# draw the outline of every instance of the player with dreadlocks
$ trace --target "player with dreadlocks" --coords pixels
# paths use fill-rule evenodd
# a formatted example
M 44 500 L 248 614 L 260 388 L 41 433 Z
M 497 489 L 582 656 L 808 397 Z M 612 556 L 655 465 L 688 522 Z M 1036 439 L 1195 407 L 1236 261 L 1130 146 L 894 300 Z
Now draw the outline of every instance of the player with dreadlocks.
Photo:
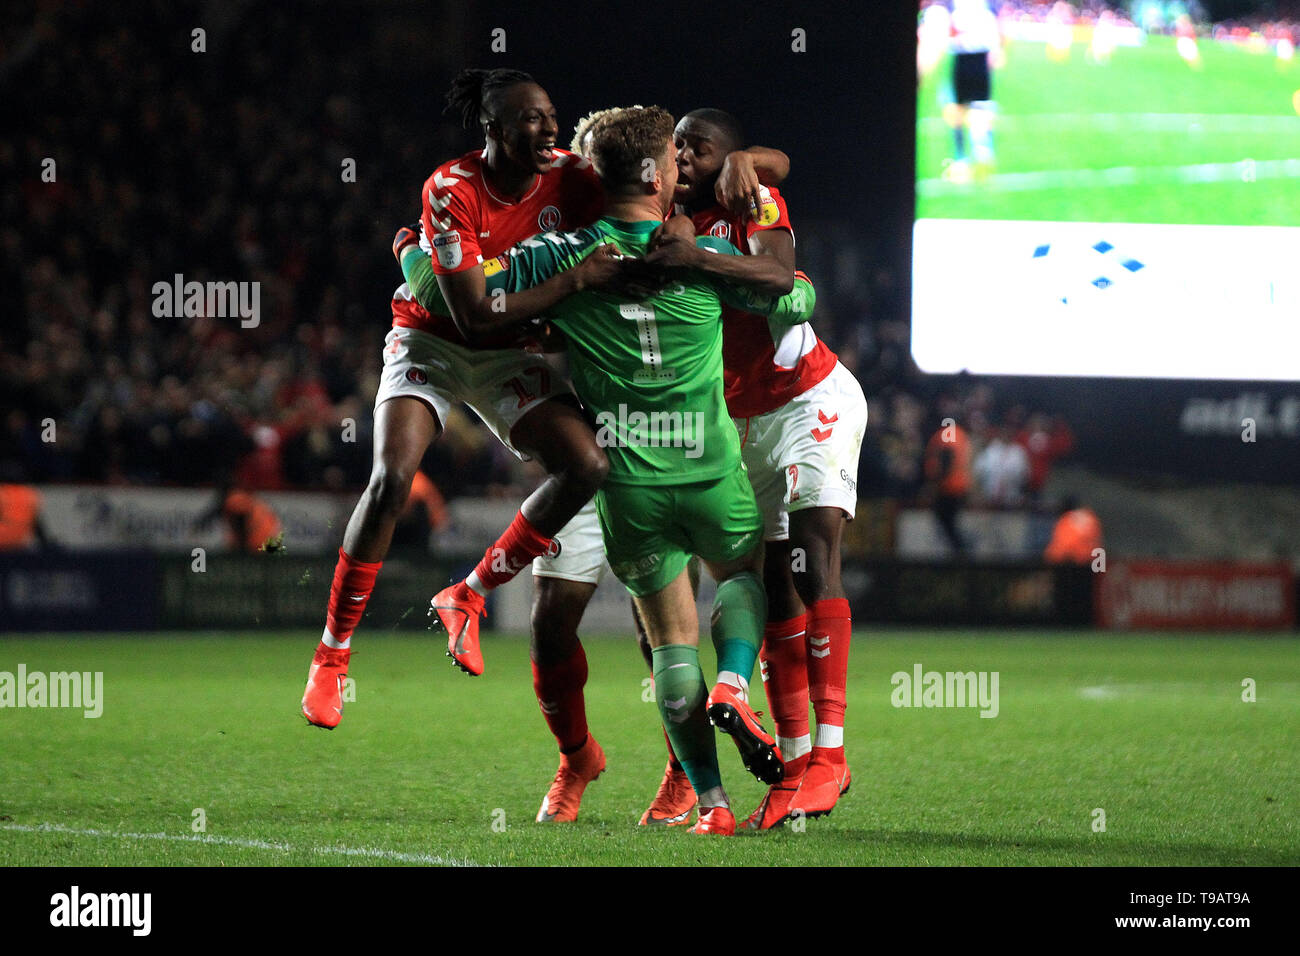
M 301 709 L 310 723 L 331 729 L 341 721 L 341 687 L 349 664 L 351 635 L 360 621 L 418 466 L 430 443 L 439 436 L 451 406 L 464 401 L 515 454 L 536 458 L 549 474 L 467 580 L 441 593 L 432 603 L 449 633 L 448 653 L 459 667 L 474 675 L 484 670 L 476 632 L 486 592 L 507 581 L 550 545 L 552 536 L 589 500 L 605 478 L 609 463 L 581 412 L 568 381 L 552 373 L 543 356 L 525 351 L 516 340 L 485 340 L 471 333 L 472 316 L 503 307 L 520 319 L 540 313 L 576 291 L 608 282 L 619 269 L 616 259 L 594 254 L 578 268 L 532 288 L 491 301 L 485 293 L 483 265 L 522 239 L 544 230 L 585 226 L 602 211 L 599 183 L 587 162 L 554 147 L 558 130 L 554 109 L 544 89 L 524 72 L 499 69 L 461 71 L 452 85 L 447 102 L 468 127 L 482 127 L 486 146 L 440 165 L 424 183 L 420 244 L 431 253 L 451 317 L 428 313 L 404 283 L 394 295 L 376 403 L 372 475 L 346 528 L 332 585 L 325 629 L 310 671 Z M 583 787 L 604 769 L 604 754 L 587 731 L 584 712 L 569 708 L 564 729 L 553 727 L 563 749 L 562 765 Z M 585 682 L 586 663 L 579 646 L 570 659 L 537 666 L 539 698 L 563 698 Z

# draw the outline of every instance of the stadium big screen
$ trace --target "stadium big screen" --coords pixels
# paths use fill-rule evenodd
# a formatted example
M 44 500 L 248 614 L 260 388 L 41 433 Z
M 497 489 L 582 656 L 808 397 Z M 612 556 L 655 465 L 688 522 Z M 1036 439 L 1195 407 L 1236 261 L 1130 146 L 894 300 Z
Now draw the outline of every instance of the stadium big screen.
M 1278 4 L 1255 2 L 1189 4 L 1146 0 L 1105 5 L 955 0 L 922 3 L 918 25 L 918 89 L 912 351 L 925 372 L 1199 380 L 1268 383 L 1296 380 L 1300 358 L 1300 75 L 1291 26 L 1268 18 Z

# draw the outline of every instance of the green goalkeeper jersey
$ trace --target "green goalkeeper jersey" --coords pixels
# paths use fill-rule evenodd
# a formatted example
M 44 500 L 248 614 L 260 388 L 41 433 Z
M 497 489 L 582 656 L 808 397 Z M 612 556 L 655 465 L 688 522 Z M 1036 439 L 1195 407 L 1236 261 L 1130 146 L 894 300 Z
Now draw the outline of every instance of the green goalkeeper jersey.
M 792 322 L 806 320 L 812 304 L 806 295 L 770 296 L 700 274 L 688 274 L 645 301 L 629 302 L 605 293 L 583 290 L 549 310 L 550 321 L 566 335 L 574 387 L 595 418 L 596 438 L 610 456 L 610 482 L 657 485 L 709 481 L 742 468 L 738 435 L 726 408 L 723 381 L 721 303 Z M 600 243 L 612 243 L 624 254 L 643 257 L 658 221 L 629 222 L 605 218 L 570 233 L 544 233 L 525 240 L 484 266 L 488 294 L 511 293 L 532 287 L 577 264 Z M 427 255 L 403 257 L 403 269 L 425 308 L 443 309 Z M 717 254 L 741 254 L 725 240 L 701 235 L 695 242 Z
M 587 291 L 574 294 L 549 311 L 550 320 L 566 335 L 574 387 L 595 418 L 598 443 L 606 449 L 611 464 L 608 481 L 629 484 L 678 484 L 712 480 L 742 468 L 738 435 L 726 409 L 723 384 L 721 300 L 752 310 L 757 299 L 767 312 L 775 299 L 753 295 L 701 275 L 689 275 L 642 302 L 627 302 L 601 292 Z M 643 256 L 657 221 L 626 222 L 605 218 L 572 233 L 546 233 L 521 242 L 499 261 L 502 267 L 487 279 L 487 290 L 513 292 L 534 286 L 576 264 L 598 244 L 611 242 L 624 254 Z M 739 254 L 728 242 L 712 237 L 698 237 L 697 243 L 721 254 Z

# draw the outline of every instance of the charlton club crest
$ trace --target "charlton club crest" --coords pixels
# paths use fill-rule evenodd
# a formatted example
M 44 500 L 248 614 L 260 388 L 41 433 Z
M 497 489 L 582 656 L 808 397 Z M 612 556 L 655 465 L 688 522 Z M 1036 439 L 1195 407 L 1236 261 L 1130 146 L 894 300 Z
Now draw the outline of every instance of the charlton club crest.
M 728 240 L 730 240 L 731 230 L 729 221 L 724 220 L 719 220 L 710 228 L 709 233 L 714 236 Z
M 406 375 L 407 380 L 413 384 L 420 385 L 425 385 L 428 381 L 426 374 L 422 370 L 417 367 L 412 367 L 407 370 Z
M 553 205 L 548 205 L 541 210 L 538 219 L 539 230 L 545 232 L 555 230 L 559 226 L 561 219 L 561 214 L 557 207 Z

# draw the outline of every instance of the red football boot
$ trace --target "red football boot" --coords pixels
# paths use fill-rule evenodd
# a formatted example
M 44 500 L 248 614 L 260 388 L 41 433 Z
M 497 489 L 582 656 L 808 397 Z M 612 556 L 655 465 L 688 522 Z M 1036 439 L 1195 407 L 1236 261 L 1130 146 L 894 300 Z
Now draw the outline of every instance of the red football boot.
M 789 816 L 791 803 L 795 796 L 803 779 L 809 760 L 809 754 L 785 762 L 785 777 L 780 784 L 771 786 L 758 807 L 741 825 L 742 830 L 765 830 L 781 825 Z
M 700 813 L 698 821 L 689 832 L 696 834 L 730 836 L 735 834 L 736 822 L 734 816 L 729 808 L 722 806 L 716 806 Z
M 841 795 L 849 790 L 851 783 L 851 774 L 844 756 L 843 747 L 823 748 L 813 747 L 812 756 L 799 788 L 789 808 L 791 813 L 798 812 L 809 818 L 829 814 Z
M 774 738 L 766 731 L 758 719 L 758 715 L 739 696 L 736 688 L 729 684 L 721 682 L 715 685 L 707 701 L 707 714 L 714 726 L 731 736 L 736 743 L 745 767 L 761 781 L 770 785 L 780 784 L 784 775 L 784 766 Z
M 479 619 L 485 615 L 485 599 L 461 582 L 441 590 L 430 602 L 430 616 L 436 615 L 449 636 L 447 654 L 458 668 L 473 676 L 480 676 L 484 671 L 484 663 L 479 644 Z
M 312 661 L 305 691 L 301 704 L 301 712 L 311 724 L 327 729 L 333 729 L 341 722 L 343 681 L 346 677 L 351 648 L 333 649 L 319 643 Z

